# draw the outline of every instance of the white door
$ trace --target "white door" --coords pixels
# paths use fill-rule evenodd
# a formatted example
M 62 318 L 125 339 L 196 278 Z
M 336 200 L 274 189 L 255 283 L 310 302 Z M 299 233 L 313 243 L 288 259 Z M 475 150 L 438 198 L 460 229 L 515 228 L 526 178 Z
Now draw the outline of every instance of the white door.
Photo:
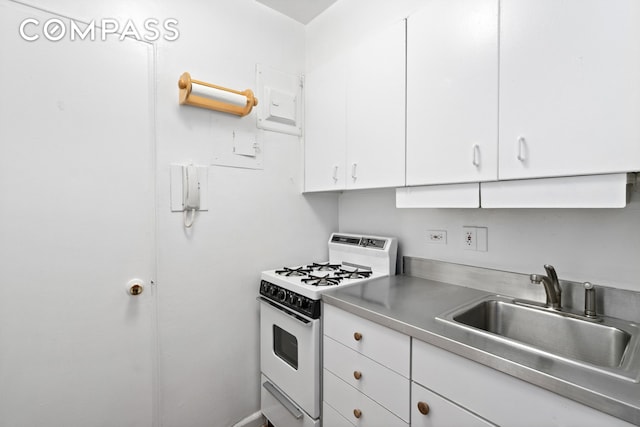
M 640 10 L 637 0 L 505 0 L 500 2 L 500 85 L 499 178 L 506 179 L 635 171 L 640 169 L 640 29 Z
M 0 427 L 41 426 L 53 427 L 92 426 L 144 427 L 152 424 L 154 356 L 154 295 L 149 285 L 155 272 L 154 211 L 154 154 L 150 67 L 153 52 L 149 45 L 131 40 L 89 40 L 70 41 L 68 37 L 53 43 L 42 36 L 31 43 L 19 37 L 18 27 L 25 18 L 34 18 L 40 23 L 27 26 L 28 34 L 41 33 L 43 24 L 54 15 L 13 3 L 0 1 L 0 301 Z M 143 293 L 134 297 L 125 292 L 126 283 L 136 277 L 147 283 Z M 70 20 L 60 18 L 68 30 Z
M 305 134 L 305 191 L 315 191 L 338 190 L 345 188 L 346 134 L 346 58 L 339 56 L 308 73 L 305 78 L 306 119 Z
M 347 169 L 346 188 L 351 189 L 402 186 L 405 182 L 405 73 L 406 20 L 401 20 L 378 34 L 368 38 L 350 54 L 347 84 Z
M 423 9 L 407 18 L 407 185 L 473 182 L 497 179 L 498 121 L 498 0 L 435 0 L 427 3 Z

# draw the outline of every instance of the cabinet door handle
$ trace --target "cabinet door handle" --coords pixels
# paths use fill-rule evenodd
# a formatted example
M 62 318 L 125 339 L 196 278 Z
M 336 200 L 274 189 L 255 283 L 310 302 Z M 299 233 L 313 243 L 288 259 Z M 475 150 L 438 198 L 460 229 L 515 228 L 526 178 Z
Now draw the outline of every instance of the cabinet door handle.
M 523 163 L 526 159 L 526 141 L 524 137 L 519 137 L 518 140 L 518 150 L 517 159 Z
M 420 401 L 419 401 L 417 405 L 418 409 L 421 414 L 426 415 L 430 412 L 430 408 L 428 404 L 426 402 Z
M 334 182 L 337 182 L 338 180 L 338 165 L 334 166 L 332 178 L 333 178 Z
M 353 336 L 356 341 L 360 341 L 363 337 L 361 333 L 357 332 L 355 332 Z
M 480 163 L 480 148 L 478 144 L 474 144 L 473 147 L 473 153 L 472 162 L 475 167 L 479 167 Z
M 354 409 L 353 413 L 356 419 L 357 418 L 361 418 L 362 414 L 362 411 L 359 409 Z
M 353 375 L 356 380 L 357 380 L 361 379 L 362 375 L 363 374 L 359 371 L 354 371 Z
M 351 175 L 353 180 L 356 180 L 357 178 L 357 163 L 353 163 L 352 166 L 352 173 Z

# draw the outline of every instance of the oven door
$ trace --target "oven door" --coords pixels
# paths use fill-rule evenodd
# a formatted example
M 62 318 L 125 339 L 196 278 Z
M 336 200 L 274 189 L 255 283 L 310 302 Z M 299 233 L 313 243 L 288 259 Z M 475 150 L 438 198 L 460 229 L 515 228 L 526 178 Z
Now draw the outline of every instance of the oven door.
M 260 318 L 261 340 L 260 350 L 261 358 L 261 371 L 276 388 L 301 408 L 312 418 L 317 419 L 320 415 L 320 320 L 307 318 L 260 297 Z

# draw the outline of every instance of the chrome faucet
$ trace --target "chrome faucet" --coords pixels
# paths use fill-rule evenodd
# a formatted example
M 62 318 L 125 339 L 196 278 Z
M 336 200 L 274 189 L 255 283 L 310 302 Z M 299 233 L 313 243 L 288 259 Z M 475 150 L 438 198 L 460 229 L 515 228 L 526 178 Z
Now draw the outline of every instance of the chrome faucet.
M 531 274 L 530 277 L 531 283 L 536 284 L 541 284 L 544 286 L 546 294 L 546 303 L 549 308 L 558 310 L 562 308 L 561 299 L 561 289 L 555 269 L 552 265 L 545 264 L 544 266 L 547 276 L 535 274 Z

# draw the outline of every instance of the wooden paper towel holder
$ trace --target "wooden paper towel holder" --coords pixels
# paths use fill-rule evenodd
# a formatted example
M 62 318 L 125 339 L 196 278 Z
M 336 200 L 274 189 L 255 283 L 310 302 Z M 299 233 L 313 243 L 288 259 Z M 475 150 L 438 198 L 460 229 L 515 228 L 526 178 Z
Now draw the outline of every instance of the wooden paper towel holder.
M 184 72 L 181 76 L 178 82 L 179 92 L 179 103 L 182 105 L 190 105 L 237 115 L 242 117 L 248 115 L 252 110 L 252 108 L 258 104 L 258 100 L 254 95 L 253 91 L 249 89 L 242 91 L 238 91 L 198 80 L 192 79 L 188 72 Z M 246 104 L 243 106 L 225 102 L 198 95 L 192 94 L 192 84 L 196 84 L 246 97 Z

